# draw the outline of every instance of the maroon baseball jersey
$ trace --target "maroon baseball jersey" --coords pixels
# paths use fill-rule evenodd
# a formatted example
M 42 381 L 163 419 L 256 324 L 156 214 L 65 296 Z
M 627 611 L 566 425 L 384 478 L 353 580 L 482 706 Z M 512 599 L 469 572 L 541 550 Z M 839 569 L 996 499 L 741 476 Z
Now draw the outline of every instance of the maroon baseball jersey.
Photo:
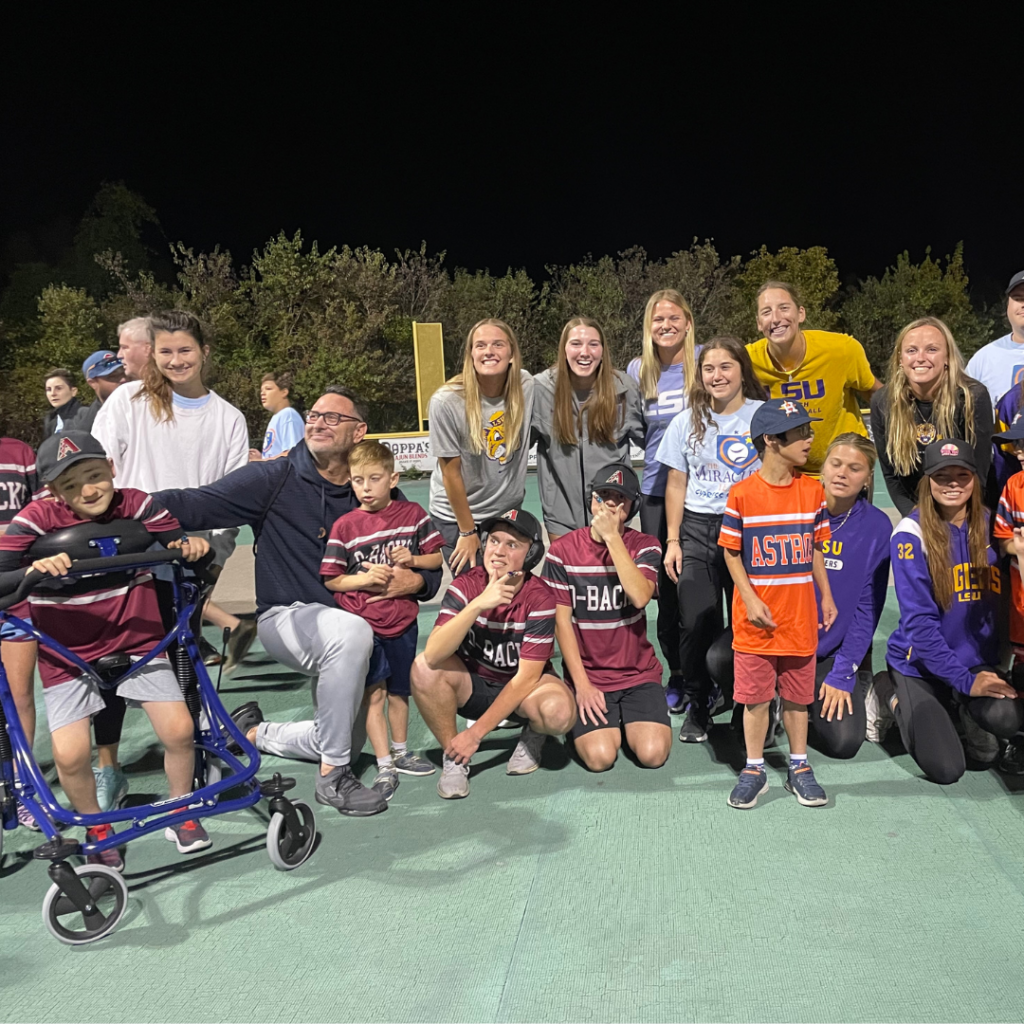
M 545 560 L 543 578 L 552 589 L 558 604 L 572 608 L 574 630 L 584 668 L 591 684 L 605 691 L 619 690 L 649 682 L 662 682 L 662 667 L 647 636 L 646 611 L 632 607 L 622 588 L 608 548 L 592 538 L 590 528 L 586 527 L 565 535 L 552 543 Z M 625 547 L 640 571 L 656 585 L 663 551 L 656 538 L 627 528 L 622 536 Z
M 519 591 L 508 605 L 482 612 L 476 619 L 457 652 L 469 671 L 495 682 L 505 683 L 517 673 L 520 660 L 548 662 L 553 653 L 554 641 L 555 603 L 554 595 L 540 579 L 529 574 Z M 435 628 L 456 615 L 481 594 L 488 584 L 488 573 L 481 565 L 455 578 L 445 594 Z
M 7 437 L 0 437 L 0 532 L 9 524 L 17 513 L 32 501 L 46 494 L 46 489 L 39 484 L 36 472 L 35 456 L 31 447 L 22 441 Z
M 440 551 L 443 545 L 443 538 L 433 527 L 430 517 L 421 506 L 414 502 L 395 500 L 377 513 L 356 509 L 338 518 L 333 525 L 320 569 L 320 575 L 325 578 L 360 572 L 363 564 L 390 564 L 388 550 L 395 545 L 407 547 L 413 555 L 431 554 Z M 418 603 L 413 597 L 403 597 L 367 604 L 368 599 L 374 595 L 364 590 L 334 594 L 340 607 L 365 619 L 379 636 L 389 638 L 400 636 L 415 622 L 418 612 Z
M 134 573 L 119 573 L 54 583 L 49 589 L 36 588 L 29 597 L 32 624 L 88 662 L 116 652 L 144 655 L 165 636 L 151 570 L 141 570 Z M 0 572 L 15 569 L 30 563 L 29 549 L 37 537 L 89 521 L 105 523 L 123 519 L 139 519 L 151 534 L 182 530 L 176 519 L 146 493 L 130 488 L 117 490 L 106 514 L 93 520 L 84 519 L 59 500 L 33 501 L 16 515 L 6 533 L 0 537 Z M 42 645 L 39 651 L 39 671 L 45 688 L 79 677 L 79 670 Z

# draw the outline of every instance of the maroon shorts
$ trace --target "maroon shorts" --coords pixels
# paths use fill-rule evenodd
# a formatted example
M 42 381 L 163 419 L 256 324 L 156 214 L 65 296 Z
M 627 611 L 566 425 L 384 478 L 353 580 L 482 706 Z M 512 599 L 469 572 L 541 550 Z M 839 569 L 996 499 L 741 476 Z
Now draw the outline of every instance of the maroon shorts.
M 762 704 L 773 699 L 777 691 L 781 697 L 794 703 L 808 705 L 813 703 L 816 672 L 816 656 L 812 654 L 804 657 L 788 656 L 773 656 L 734 651 L 734 700 L 741 704 Z

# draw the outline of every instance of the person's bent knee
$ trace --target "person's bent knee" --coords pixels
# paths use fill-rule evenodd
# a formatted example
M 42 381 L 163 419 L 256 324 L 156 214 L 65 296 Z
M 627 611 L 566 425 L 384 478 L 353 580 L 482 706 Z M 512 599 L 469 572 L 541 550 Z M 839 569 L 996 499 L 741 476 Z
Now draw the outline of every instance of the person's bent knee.
M 586 768 L 593 772 L 603 772 L 609 770 L 614 764 L 616 759 L 617 751 L 609 751 L 602 749 L 594 751 L 579 751 L 582 760 Z
M 352 657 L 354 651 L 372 651 L 373 641 L 373 629 L 367 621 L 353 614 L 339 611 L 338 614 L 328 617 L 320 616 L 319 624 L 324 633 L 324 645 L 327 653 L 344 653 L 346 657 Z
M 966 770 L 966 765 L 953 762 L 944 762 L 921 767 L 928 779 L 940 785 L 950 785 L 956 783 L 962 777 Z
M 571 731 L 577 720 L 577 713 L 575 703 L 571 696 L 567 693 L 555 692 L 544 696 L 539 705 L 540 731 L 548 735 L 566 735 Z
M 854 758 L 859 751 L 864 741 L 864 736 L 858 736 L 851 734 L 824 737 L 820 733 L 816 734 L 817 746 L 827 756 L 834 759 L 846 760 Z
M 1012 699 L 1003 699 L 989 698 L 982 703 L 977 701 L 971 703 L 968 707 L 968 712 L 981 728 L 1003 739 L 1011 739 L 1024 726 L 1024 706 L 1021 702 L 1022 698 Z
M 410 686 L 413 696 L 416 697 L 417 692 L 422 693 L 431 689 L 436 682 L 440 672 L 428 664 L 425 654 L 421 653 L 415 659 L 410 671 Z
M 656 742 L 648 742 L 640 745 L 638 749 L 634 749 L 634 753 L 641 765 L 647 768 L 661 768 L 667 760 L 671 749 L 671 737 L 668 745 Z

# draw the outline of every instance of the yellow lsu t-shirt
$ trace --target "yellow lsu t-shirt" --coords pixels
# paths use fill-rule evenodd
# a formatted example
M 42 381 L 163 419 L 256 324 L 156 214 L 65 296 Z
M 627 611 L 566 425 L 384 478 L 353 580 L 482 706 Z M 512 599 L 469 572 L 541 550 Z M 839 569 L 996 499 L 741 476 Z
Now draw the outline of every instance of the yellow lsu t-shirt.
M 802 472 L 812 475 L 819 475 L 826 450 L 833 437 L 845 431 L 867 436 L 855 391 L 870 392 L 875 379 L 862 346 L 852 335 L 805 329 L 806 353 L 800 366 L 790 372 L 779 370 L 769 355 L 767 339 L 763 338 L 746 346 L 758 379 L 770 390 L 771 397 L 799 400 L 812 417 L 821 418 L 813 424 L 813 440 L 807 463 Z

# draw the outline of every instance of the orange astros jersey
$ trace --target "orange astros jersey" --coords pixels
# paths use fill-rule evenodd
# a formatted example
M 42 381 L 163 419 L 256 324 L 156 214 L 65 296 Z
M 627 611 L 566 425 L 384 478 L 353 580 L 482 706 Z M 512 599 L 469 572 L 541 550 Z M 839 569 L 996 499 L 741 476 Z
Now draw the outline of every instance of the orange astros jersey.
M 751 625 L 739 589 L 734 590 L 732 616 L 735 651 L 765 655 L 806 657 L 818 651 L 818 614 L 812 572 L 814 547 L 831 537 L 824 491 L 820 481 L 798 474 L 786 485 L 770 485 L 758 472 L 730 488 L 718 543 L 724 548 L 742 552 L 743 566 L 757 595 L 767 604 L 777 628 L 770 632 Z

